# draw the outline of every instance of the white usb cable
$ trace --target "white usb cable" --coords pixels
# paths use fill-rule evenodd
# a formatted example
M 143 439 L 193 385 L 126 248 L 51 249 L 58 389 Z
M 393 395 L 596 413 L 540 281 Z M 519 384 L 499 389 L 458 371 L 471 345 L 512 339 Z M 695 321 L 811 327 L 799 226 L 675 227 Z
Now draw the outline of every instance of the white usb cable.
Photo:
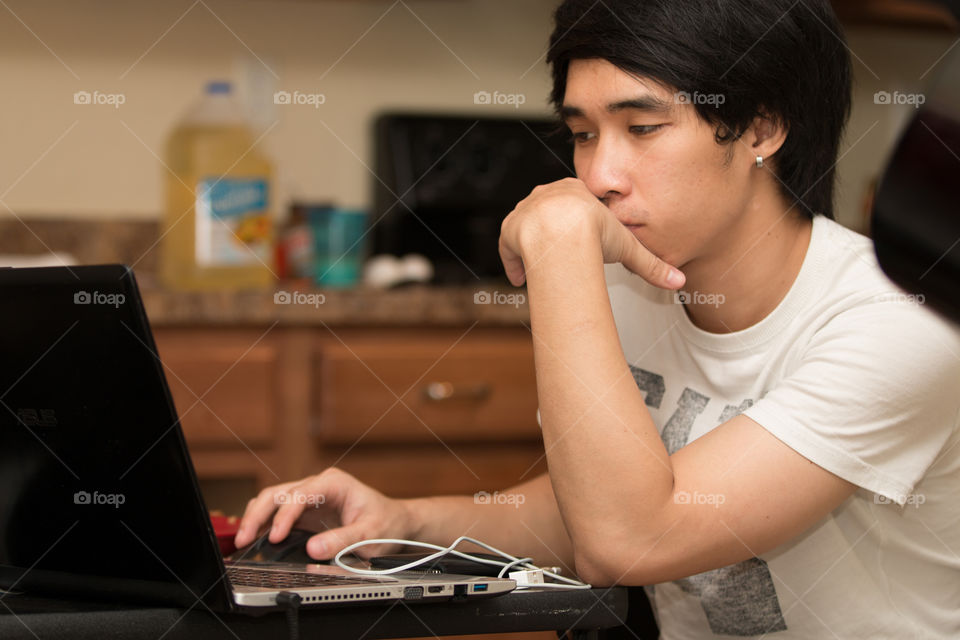
M 531 562 L 533 558 L 517 558 L 479 540 L 465 536 L 461 536 L 447 547 L 416 541 L 397 539 L 370 539 L 351 544 L 335 555 L 334 562 L 340 567 L 351 572 L 364 575 L 385 575 L 413 569 L 421 565 L 429 563 L 445 555 L 450 554 L 476 562 L 501 567 L 499 578 L 509 573 L 509 578 L 516 580 L 518 589 L 527 587 L 569 589 L 591 589 L 591 585 L 559 575 L 552 571 L 538 567 Z M 400 566 L 383 569 L 367 569 L 350 566 L 342 561 L 343 556 L 362 546 L 372 544 L 392 544 L 425 548 L 435 550 L 436 553 Z M 472 555 L 455 549 L 461 542 L 469 542 L 484 548 L 503 557 L 504 561 L 493 560 Z M 543 575 L 563 583 L 563 584 L 543 582 Z

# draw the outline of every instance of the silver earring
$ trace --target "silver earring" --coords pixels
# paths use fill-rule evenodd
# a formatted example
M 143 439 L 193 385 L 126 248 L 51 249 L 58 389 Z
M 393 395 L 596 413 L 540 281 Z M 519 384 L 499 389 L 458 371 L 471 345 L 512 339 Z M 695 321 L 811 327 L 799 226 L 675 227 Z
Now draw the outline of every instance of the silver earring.
M 763 157 L 758 155 L 756 158 L 756 164 L 757 168 L 763 168 L 763 164 L 764 162 Z

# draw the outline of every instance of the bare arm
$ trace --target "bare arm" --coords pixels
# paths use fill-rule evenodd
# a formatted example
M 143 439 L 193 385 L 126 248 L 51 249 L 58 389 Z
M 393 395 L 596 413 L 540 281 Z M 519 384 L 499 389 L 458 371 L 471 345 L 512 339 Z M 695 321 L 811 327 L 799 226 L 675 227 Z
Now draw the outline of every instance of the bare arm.
M 655 584 L 731 564 L 772 549 L 810 527 L 849 497 L 857 487 L 804 458 L 746 416 L 736 416 L 670 457 L 628 368 L 619 341 L 605 284 L 603 262 L 620 262 L 649 281 L 666 286 L 665 265 L 643 248 L 596 198 L 574 180 L 567 180 L 538 188 L 504 221 L 500 251 L 514 285 L 526 279 L 530 298 L 538 388 L 545 445 L 552 475 L 556 498 L 573 544 L 578 574 L 591 583 Z M 692 504 L 683 497 L 700 494 L 719 498 L 711 504 Z
M 548 474 L 544 474 L 534 479 L 506 490 L 502 494 L 512 497 L 512 501 L 500 504 L 477 504 L 473 497 L 456 496 L 424 498 L 406 501 L 414 523 L 414 539 L 445 545 L 462 535 L 469 535 L 519 557 L 532 557 L 536 563 L 545 566 L 562 566 L 566 574 L 573 572 L 572 547 L 561 518 Z
M 479 504 L 467 496 L 436 497 L 404 500 L 390 499 L 339 469 L 331 468 L 320 474 L 297 481 L 269 487 L 249 502 L 236 539 L 237 546 L 245 546 L 254 540 L 262 527 L 272 521 L 269 537 L 274 543 L 284 539 L 294 526 L 319 531 L 308 541 L 307 552 L 316 559 L 328 559 L 350 544 L 366 539 L 389 538 L 420 540 L 446 546 L 462 535 L 474 537 L 514 555 L 529 556 L 546 565 L 559 565 L 572 574 L 573 560 L 572 547 L 563 525 L 549 479 L 546 474 L 502 492 L 514 499 L 505 504 Z M 397 546 L 370 545 L 357 550 L 364 557 L 396 552 Z

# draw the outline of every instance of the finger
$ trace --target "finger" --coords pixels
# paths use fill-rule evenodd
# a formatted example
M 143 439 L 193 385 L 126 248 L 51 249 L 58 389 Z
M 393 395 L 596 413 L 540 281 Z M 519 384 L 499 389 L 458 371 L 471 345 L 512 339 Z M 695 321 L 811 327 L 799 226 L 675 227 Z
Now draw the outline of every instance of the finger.
M 306 501 L 293 499 L 294 492 L 277 495 L 278 508 L 274 515 L 268 538 L 271 543 L 276 543 L 280 542 L 286 538 L 294 524 L 302 514 L 306 507 Z M 300 492 L 301 497 L 307 492 Z
M 256 536 L 259 530 L 270 516 L 271 512 L 266 510 L 263 506 L 264 501 L 265 490 L 249 501 L 240 522 L 238 526 L 238 531 L 235 540 L 238 546 L 244 546 L 253 540 Z
M 338 512 L 342 511 L 344 501 L 349 493 L 358 483 L 353 477 L 332 467 L 319 475 L 297 485 L 290 487 L 284 496 L 278 496 L 278 502 L 282 502 L 274 516 L 270 536 L 270 542 L 279 542 L 285 538 L 309 506 L 321 504 Z
M 296 483 L 287 483 L 266 488 L 249 502 L 242 518 L 234 543 L 240 548 L 253 542 L 262 526 L 267 523 L 276 509 L 274 497 L 278 492 L 284 491 Z
M 520 286 L 524 284 L 525 280 L 525 270 L 522 258 L 514 251 L 506 247 L 501 237 L 499 249 L 501 260 L 504 266 L 505 273 L 509 281 L 515 286 Z
M 519 260 L 508 263 L 504 261 L 505 274 L 512 285 L 518 287 L 522 286 L 526 282 L 525 270 L 522 261 Z
M 685 282 L 685 275 L 678 269 L 668 264 L 650 251 L 634 236 L 623 227 L 624 248 L 621 262 L 627 269 L 643 278 L 652 285 L 665 289 L 674 290 L 681 288 Z
M 343 549 L 352 544 L 369 538 L 368 530 L 370 529 L 369 524 L 359 521 L 323 532 L 313 536 L 308 540 L 306 547 L 308 555 L 314 559 L 323 560 L 331 559 Z M 358 555 L 364 553 L 368 548 L 357 549 Z
M 234 542 L 238 548 L 245 546 L 249 543 L 247 530 L 244 527 L 245 525 L 250 528 L 256 528 L 256 527 L 249 515 L 253 506 L 256 501 L 256 497 L 249 500 L 242 516 Z
M 245 547 L 256 539 L 260 533 L 261 529 L 265 526 L 272 514 L 271 510 L 260 516 L 261 510 L 257 503 L 249 507 L 254 510 L 255 515 L 251 515 L 245 516 L 241 523 L 235 538 L 235 545 L 239 548 Z
M 284 540 L 309 506 L 316 504 L 326 504 L 328 500 L 326 494 L 330 492 L 328 482 L 318 477 L 315 481 L 294 486 L 287 493 L 277 497 L 278 507 L 273 519 L 269 536 L 270 541 L 275 543 Z M 339 510 L 339 504 L 330 504 L 329 506 Z

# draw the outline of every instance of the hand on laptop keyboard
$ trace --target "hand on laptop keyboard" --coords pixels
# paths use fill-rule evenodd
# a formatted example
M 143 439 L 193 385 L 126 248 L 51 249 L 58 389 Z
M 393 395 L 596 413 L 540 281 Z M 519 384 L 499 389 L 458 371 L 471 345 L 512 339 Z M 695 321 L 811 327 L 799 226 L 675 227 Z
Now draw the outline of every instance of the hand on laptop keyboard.
M 306 550 L 306 542 L 317 532 L 295 528 L 289 532 L 285 539 L 277 543 L 271 543 L 265 535 L 258 538 L 253 543 L 247 547 L 237 549 L 230 557 L 229 560 L 264 562 L 279 562 L 301 564 L 318 562 L 309 556 Z
M 410 538 L 413 534 L 412 519 L 402 501 L 391 499 L 362 483 L 349 474 L 331 467 L 320 474 L 297 481 L 268 487 L 248 503 L 236 539 L 237 547 L 243 547 L 253 542 L 260 531 L 270 525 L 269 542 L 276 543 L 282 541 L 296 524 L 297 528 L 321 532 L 308 540 L 306 548 L 310 557 L 319 560 L 330 559 L 341 549 L 352 543 L 371 538 Z M 363 557 L 370 557 L 395 553 L 401 548 L 397 545 L 371 545 L 362 548 Z

